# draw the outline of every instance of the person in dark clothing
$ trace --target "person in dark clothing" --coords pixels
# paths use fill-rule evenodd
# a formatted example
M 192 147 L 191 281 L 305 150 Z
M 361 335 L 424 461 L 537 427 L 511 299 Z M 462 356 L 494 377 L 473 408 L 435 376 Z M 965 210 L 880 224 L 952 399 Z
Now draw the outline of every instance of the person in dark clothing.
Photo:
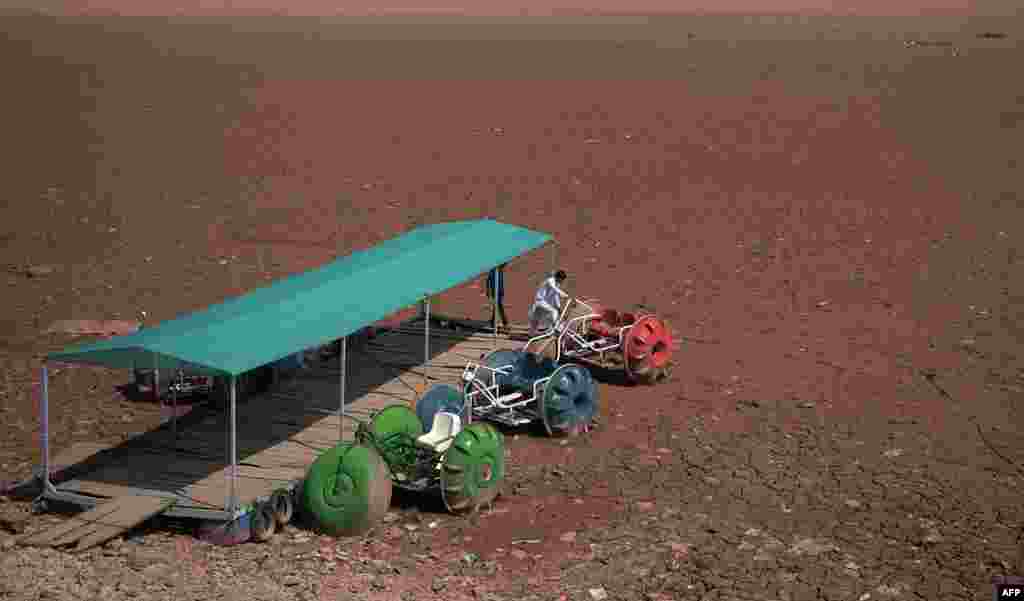
M 505 283 L 503 269 L 507 265 L 503 263 L 488 273 L 486 284 L 486 295 L 492 302 L 492 313 L 491 322 L 493 327 L 497 330 L 498 326 L 498 318 L 500 317 L 503 330 L 508 331 L 508 322 L 504 306 Z

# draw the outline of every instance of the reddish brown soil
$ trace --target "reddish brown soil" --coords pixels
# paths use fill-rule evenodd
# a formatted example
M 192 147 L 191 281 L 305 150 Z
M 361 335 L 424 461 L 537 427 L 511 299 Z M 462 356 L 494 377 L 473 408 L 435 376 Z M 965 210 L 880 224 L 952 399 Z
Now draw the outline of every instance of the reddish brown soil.
M 478 553 L 489 572 L 453 569 L 447 599 L 477 587 L 499 593 L 582 599 L 599 586 L 621 599 L 718 598 L 979 598 L 993 574 L 1024 573 L 1020 489 L 1024 466 L 1022 395 L 1019 141 L 1024 87 L 1011 74 L 1022 57 L 1019 28 L 1006 19 L 935 17 L 926 20 L 809 18 L 801 21 L 670 17 L 644 24 L 455 27 L 247 20 L 170 25 L 143 20 L 53 22 L 42 18 L 10 19 L 0 53 L 9 89 L 0 150 L 9 165 L 0 217 L 7 264 L 56 265 L 56 273 L 36 279 L 9 273 L 1 324 L 0 475 L 10 479 L 26 475 L 39 453 L 32 389 L 40 355 L 69 341 L 40 331 L 57 319 L 164 319 L 400 233 L 418 223 L 485 216 L 553 233 L 573 291 L 622 309 L 645 303 L 671 322 L 682 342 L 673 379 L 657 387 L 625 387 L 614 371 L 603 373 L 601 422 L 591 434 L 563 442 L 522 434 L 511 440 L 507 491 L 490 512 L 466 520 L 406 508 L 401 518 L 420 525 L 414 542 L 397 525 L 383 527 L 360 553 L 379 559 L 435 552 L 437 565 L 461 565 L 465 553 Z M 158 409 L 110 396 L 123 374 L 76 366 L 54 374 L 52 421 L 57 449 L 79 440 L 113 440 L 156 423 Z M 532 290 L 551 259 L 539 252 L 510 266 L 508 304 L 512 319 L 522 321 Z M 470 283 L 442 297 L 441 311 L 482 317 L 480 290 Z M 405 572 L 379 599 L 406 587 L 430 599 L 431 577 Z M 881 15 L 898 3 L 848 6 Z M 961 9 L 957 2 L 932 2 L 935 9 Z

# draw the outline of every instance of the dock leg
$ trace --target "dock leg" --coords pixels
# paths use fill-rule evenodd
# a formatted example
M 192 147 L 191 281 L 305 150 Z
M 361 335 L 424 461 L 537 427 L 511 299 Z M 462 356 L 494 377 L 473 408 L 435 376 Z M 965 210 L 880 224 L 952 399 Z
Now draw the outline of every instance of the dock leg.
M 428 296 L 424 301 L 425 320 L 424 321 L 425 326 L 424 357 L 424 392 L 425 392 L 429 383 L 429 379 L 427 374 L 430 357 L 429 331 L 430 315 L 430 299 Z
M 229 424 L 229 489 L 227 498 L 225 504 L 225 510 L 233 514 L 237 506 L 236 484 L 237 472 L 237 441 L 236 418 L 236 377 L 233 375 L 229 377 L 230 381 L 229 402 L 229 414 L 228 418 Z
M 492 315 L 494 332 L 493 333 L 493 350 L 496 351 L 498 344 L 498 321 L 499 317 L 498 310 L 499 299 L 501 298 L 501 281 L 504 276 L 502 271 L 500 274 L 496 274 L 494 281 L 495 284 L 493 293 L 492 304 Z
M 38 475 L 40 482 L 43 494 L 51 490 L 52 486 L 49 480 L 50 472 L 51 474 L 49 435 L 49 409 L 48 386 L 48 368 L 45 362 L 41 369 L 40 398 L 41 446 L 41 467 Z
M 551 252 L 550 257 L 551 267 L 550 271 L 549 276 L 553 276 L 557 268 L 557 246 L 555 242 L 551 242 Z
M 346 399 L 347 357 L 347 337 L 342 337 L 340 344 L 339 367 L 340 365 L 340 402 L 339 435 L 339 442 L 344 442 L 344 430 Z
M 172 387 L 172 437 L 176 444 L 178 436 L 177 431 L 177 387 Z M 183 385 L 183 371 L 178 369 L 178 382 L 179 386 Z

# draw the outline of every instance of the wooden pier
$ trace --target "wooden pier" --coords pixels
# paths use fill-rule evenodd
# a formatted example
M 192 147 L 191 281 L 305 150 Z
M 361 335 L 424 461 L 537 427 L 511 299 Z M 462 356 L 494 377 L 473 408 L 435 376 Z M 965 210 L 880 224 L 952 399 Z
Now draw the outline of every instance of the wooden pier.
M 339 416 L 341 380 L 339 357 L 307 367 L 263 394 L 239 397 L 236 407 L 238 468 L 234 491 L 237 502 L 234 515 L 246 512 L 278 490 L 293 490 L 304 477 L 307 469 L 320 453 L 355 435 L 356 419 L 367 420 L 373 412 L 394 403 L 413 404 L 428 387 L 440 382 L 458 386 L 464 366 L 494 349 L 521 348 L 521 327 L 513 327 L 514 339 L 476 331 L 445 329 L 431 323 L 429 340 L 430 360 L 425 362 L 424 323 L 415 321 L 383 331 L 347 353 L 345 420 Z M 93 443 L 77 443 L 54 458 L 52 464 L 62 470 L 54 484 L 58 492 L 95 500 L 95 508 L 78 518 L 81 524 L 91 523 L 87 515 L 102 513 L 104 527 L 60 528 L 33 536 L 26 544 L 48 545 L 97 544 L 157 513 L 186 517 L 224 519 L 230 488 L 229 429 L 228 412 L 222 408 L 201 406 L 177 422 L 176 437 L 169 424 L 107 449 Z M 126 502 L 125 497 L 149 497 L 149 501 Z

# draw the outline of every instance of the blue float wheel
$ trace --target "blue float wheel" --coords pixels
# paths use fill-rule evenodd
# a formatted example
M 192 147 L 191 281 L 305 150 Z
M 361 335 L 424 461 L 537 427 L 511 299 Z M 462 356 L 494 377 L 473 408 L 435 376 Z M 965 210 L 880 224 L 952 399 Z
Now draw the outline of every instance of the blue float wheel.
M 554 371 L 544 388 L 543 396 L 538 408 L 542 422 L 548 435 L 576 433 L 591 423 L 597 411 L 598 396 L 597 385 L 589 371 L 584 366 L 569 364 L 560 367 Z
M 490 369 L 478 369 L 475 379 L 478 384 L 483 387 L 489 387 L 494 381 L 498 386 L 500 395 L 516 391 L 521 391 L 529 386 L 523 375 L 523 369 L 528 355 L 522 351 L 506 350 L 496 350 L 482 357 L 479 363 L 483 368 L 492 368 Z M 465 399 L 473 392 L 477 393 L 476 400 L 481 398 L 478 388 L 473 382 L 465 382 L 463 386 L 463 394 Z M 491 369 L 510 367 L 509 374 L 493 374 Z
M 465 405 L 463 395 L 455 387 L 445 384 L 439 384 L 430 388 L 416 403 L 416 414 L 421 423 L 424 432 L 428 432 L 432 429 L 434 417 L 439 412 L 451 413 L 459 416 L 463 424 L 465 423 Z

